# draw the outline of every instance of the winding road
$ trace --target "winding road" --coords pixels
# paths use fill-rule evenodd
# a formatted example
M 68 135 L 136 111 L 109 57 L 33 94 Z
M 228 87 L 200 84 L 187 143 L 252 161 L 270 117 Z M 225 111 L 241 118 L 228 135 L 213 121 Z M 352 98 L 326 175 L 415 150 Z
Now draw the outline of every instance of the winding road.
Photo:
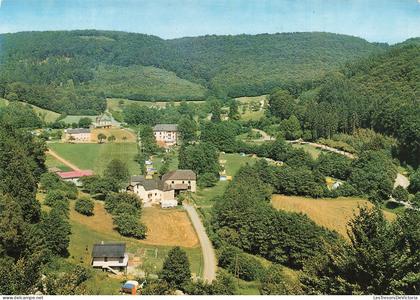
M 196 210 L 193 206 L 184 202 L 183 206 L 187 212 L 196 231 L 200 242 L 203 257 L 204 261 L 203 280 L 211 283 L 216 277 L 216 273 L 217 265 L 215 251 L 211 242 L 207 235 L 206 231 Z

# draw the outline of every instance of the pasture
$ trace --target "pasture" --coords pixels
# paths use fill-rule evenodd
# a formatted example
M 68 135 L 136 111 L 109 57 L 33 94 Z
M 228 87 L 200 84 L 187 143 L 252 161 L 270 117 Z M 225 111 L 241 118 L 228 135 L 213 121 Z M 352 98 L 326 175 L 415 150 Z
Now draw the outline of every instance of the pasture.
M 107 138 L 112 135 L 117 139 L 113 142 L 116 143 L 136 143 L 137 139 L 137 137 L 135 133 L 126 129 L 121 128 L 117 128 L 103 129 L 95 128 L 97 129 L 92 129 L 92 142 L 98 142 L 97 136 L 101 133 L 105 135 Z
M 76 144 L 56 143 L 52 143 L 48 146 L 63 158 L 74 164 L 81 169 L 91 169 L 97 174 L 103 174 L 109 162 L 114 159 L 120 159 L 126 163 L 131 175 L 139 174 L 139 165 L 134 160 L 135 156 L 137 153 L 137 147 L 135 143 L 117 143 L 95 144 Z
M 144 218 L 142 219 L 150 229 L 150 236 L 143 240 L 138 240 L 133 238 L 123 237 L 113 228 L 112 217 L 109 213 L 107 213 L 102 202 L 95 201 L 94 216 L 85 216 L 78 213 L 74 210 L 74 203 L 71 203 L 70 217 L 70 221 L 72 228 L 69 250 L 70 254 L 69 260 L 78 263 L 89 265 L 90 261 L 93 244 L 103 241 L 107 242 L 114 241 L 126 242 L 127 250 L 130 254 L 130 260 L 136 264 L 141 268 L 152 267 L 152 273 L 156 273 L 161 269 L 163 261 L 171 248 L 176 245 L 181 246 L 187 253 L 191 266 L 192 273 L 201 274 L 202 270 L 202 261 L 201 250 L 194 230 L 185 212 L 178 210 L 161 211 L 158 208 L 144 209 Z M 163 224 L 157 218 L 157 213 L 162 214 Z M 155 219 L 150 222 L 150 218 Z
M 38 107 L 34 105 L 28 104 L 24 102 L 19 102 L 21 103 L 30 106 L 34 111 L 40 118 L 42 121 L 50 123 L 56 121 L 60 116 L 60 114 L 49 110 Z M 0 99 L 0 107 L 5 106 L 9 105 L 9 101 L 5 99 L 1 98 Z
M 306 215 L 319 225 L 338 232 L 345 237 L 348 238 L 347 231 L 348 223 L 358 212 L 360 207 L 366 206 L 369 207 L 373 207 L 372 203 L 364 199 L 358 198 L 351 198 L 341 197 L 334 199 L 315 199 L 296 196 L 274 195 L 273 194 L 271 202 L 274 208 L 292 212 L 302 213 Z M 395 214 L 384 211 L 385 217 L 389 220 L 395 220 Z
M 47 167 L 48 168 L 52 168 L 54 167 L 59 169 L 62 171 L 69 171 L 73 170 L 66 165 L 61 162 L 52 156 L 47 154 L 45 163 Z
M 296 149 L 303 149 L 303 150 L 311 155 L 313 159 L 317 159 L 321 153 L 322 151 L 322 150 L 311 145 L 307 144 L 292 144 L 292 147 Z

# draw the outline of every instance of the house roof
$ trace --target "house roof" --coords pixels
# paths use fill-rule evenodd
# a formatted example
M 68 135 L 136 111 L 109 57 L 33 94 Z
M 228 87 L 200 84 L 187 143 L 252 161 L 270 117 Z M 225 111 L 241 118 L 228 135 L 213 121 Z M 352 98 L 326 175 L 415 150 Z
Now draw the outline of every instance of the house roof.
M 148 190 L 161 189 L 161 187 L 160 180 L 154 179 L 146 179 L 143 175 L 139 175 L 137 176 L 132 176 L 131 179 L 131 185 L 135 185 L 138 184 L 143 186 L 145 190 Z
M 90 129 L 84 128 L 77 128 L 75 129 L 68 129 L 67 128 L 66 133 L 71 134 L 89 133 L 91 132 Z
M 126 247 L 126 243 L 102 243 L 100 244 L 94 244 L 92 252 L 92 257 L 124 257 Z
M 191 170 L 174 170 L 176 171 L 171 171 L 163 175 L 162 179 L 163 181 L 172 180 L 196 180 L 196 174 Z
M 153 131 L 177 131 L 177 124 L 158 124 L 153 127 Z
M 86 176 L 91 176 L 93 175 L 93 171 L 89 170 L 81 170 L 79 171 L 59 172 L 57 172 L 57 175 L 61 177 L 63 179 L 67 179 L 78 178 Z

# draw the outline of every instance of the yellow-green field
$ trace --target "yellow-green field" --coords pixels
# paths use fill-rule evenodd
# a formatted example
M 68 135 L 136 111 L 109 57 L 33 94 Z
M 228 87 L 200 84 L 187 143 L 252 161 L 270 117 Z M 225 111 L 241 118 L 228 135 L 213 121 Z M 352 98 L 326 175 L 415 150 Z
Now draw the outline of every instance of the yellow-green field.
M 135 133 L 127 129 L 121 128 L 111 128 L 107 129 L 94 129 L 91 131 L 92 141 L 97 143 L 98 139 L 97 138 L 98 134 L 102 133 L 103 134 L 107 137 L 108 137 L 112 135 L 117 139 L 112 143 L 135 143 L 137 139 L 137 137 Z
M 102 174 L 106 168 L 107 164 L 113 159 L 119 159 L 125 162 L 129 168 L 130 174 L 134 175 L 140 173 L 139 165 L 134 160 L 135 156 L 137 153 L 137 147 L 135 143 L 117 143 L 95 144 L 76 144 L 56 143 L 52 143 L 47 145 L 63 158 L 69 161 L 81 169 L 91 169 L 97 174 Z
M 348 239 L 347 230 L 347 224 L 359 210 L 359 207 L 367 206 L 368 207 L 373 207 L 373 204 L 364 199 L 358 198 L 349 198 L 341 197 L 334 199 L 315 199 L 296 196 L 275 195 L 274 194 L 271 201 L 274 208 L 292 212 L 297 212 L 304 213 L 316 223 L 329 229 L 336 231 Z M 396 215 L 385 211 L 385 217 L 389 220 L 395 219 Z

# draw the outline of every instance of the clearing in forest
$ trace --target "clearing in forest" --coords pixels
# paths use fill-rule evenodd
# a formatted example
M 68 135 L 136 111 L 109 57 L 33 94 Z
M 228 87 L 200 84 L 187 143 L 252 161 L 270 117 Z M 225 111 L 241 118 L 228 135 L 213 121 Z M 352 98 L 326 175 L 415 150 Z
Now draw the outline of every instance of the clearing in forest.
M 274 208 L 292 212 L 304 213 L 316 223 L 329 229 L 336 231 L 348 239 L 347 230 L 348 222 L 352 219 L 355 213 L 358 213 L 360 207 L 366 206 L 373 207 L 373 204 L 366 200 L 359 198 L 349 198 L 341 197 L 334 199 L 315 199 L 296 196 L 274 195 L 273 196 L 271 201 Z M 386 218 L 389 220 L 395 219 L 395 214 L 388 212 L 384 212 Z

